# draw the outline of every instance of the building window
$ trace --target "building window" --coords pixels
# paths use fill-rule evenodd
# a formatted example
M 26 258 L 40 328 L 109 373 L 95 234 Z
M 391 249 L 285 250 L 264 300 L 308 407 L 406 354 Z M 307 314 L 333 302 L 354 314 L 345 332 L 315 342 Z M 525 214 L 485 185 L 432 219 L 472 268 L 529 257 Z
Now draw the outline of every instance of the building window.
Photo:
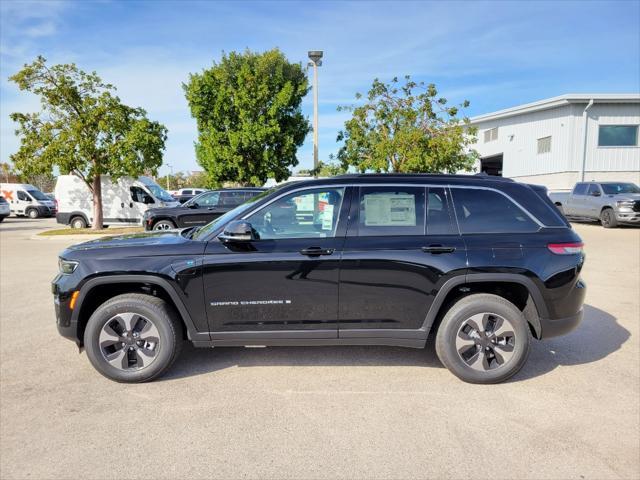
M 537 141 L 537 153 L 540 154 L 549 153 L 551 150 L 551 136 L 546 136 L 548 137 L 539 138 Z
M 638 125 L 600 125 L 599 129 L 598 146 L 636 146 L 638 139 Z
M 495 127 L 484 131 L 484 143 L 486 143 L 497 140 L 498 136 L 498 129 L 499 128 Z

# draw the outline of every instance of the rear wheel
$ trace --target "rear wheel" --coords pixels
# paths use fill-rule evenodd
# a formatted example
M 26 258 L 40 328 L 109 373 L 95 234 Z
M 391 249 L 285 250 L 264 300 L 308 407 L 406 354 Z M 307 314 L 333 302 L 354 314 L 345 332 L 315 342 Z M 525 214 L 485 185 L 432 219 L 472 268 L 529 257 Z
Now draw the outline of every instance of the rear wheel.
M 85 329 L 84 342 L 88 357 L 92 364 L 102 375 L 115 381 L 127 383 L 138 383 L 151 380 L 165 372 L 178 356 L 182 345 L 182 325 L 173 309 L 160 298 L 141 294 L 123 294 L 115 297 L 101 305 L 90 318 Z
M 466 382 L 487 384 L 503 382 L 518 372 L 526 362 L 530 349 L 531 335 L 527 322 L 522 313 L 515 305 L 501 297 L 489 294 L 474 294 L 461 299 L 453 305 L 443 318 L 436 336 L 436 351 L 443 364 L 454 374 Z
M 72 228 L 77 229 L 82 229 L 87 227 L 87 223 L 85 219 L 83 217 L 77 216 L 72 218 L 70 224 Z
M 175 229 L 176 227 L 174 223 L 172 221 L 168 220 L 161 220 L 157 222 L 153 225 L 153 230 L 158 231 Z
M 26 212 L 28 217 L 32 219 L 36 219 L 40 217 L 38 210 L 33 208 L 31 209 L 30 209 Z
M 600 218 L 601 223 L 604 228 L 615 228 L 619 225 L 615 216 L 615 212 L 610 208 L 606 208 L 601 211 Z

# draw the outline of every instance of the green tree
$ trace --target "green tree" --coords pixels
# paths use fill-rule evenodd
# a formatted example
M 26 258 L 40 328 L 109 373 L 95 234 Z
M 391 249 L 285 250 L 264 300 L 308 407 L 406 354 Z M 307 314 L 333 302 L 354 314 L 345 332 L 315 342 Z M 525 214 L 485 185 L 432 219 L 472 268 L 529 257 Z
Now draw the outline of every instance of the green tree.
M 315 169 L 302 169 L 298 171 L 298 175 L 305 175 L 323 177 L 331 177 L 347 173 L 347 168 L 343 165 L 333 160 L 333 155 L 331 155 L 329 161 L 325 162 L 321 160 L 318 161 L 318 167 Z
M 103 219 L 100 175 L 107 174 L 115 179 L 122 176 L 137 176 L 148 170 L 155 172 L 161 164 L 167 130 L 162 124 L 147 119 L 145 110 L 124 105 L 113 93 L 116 89 L 112 85 L 103 83 L 96 73 L 85 73 L 74 64 L 48 65 L 43 57 L 39 56 L 33 63 L 28 65 L 10 78 L 22 90 L 30 92 L 40 97 L 42 109 L 37 113 L 11 113 L 11 119 L 19 124 L 15 134 L 20 136 L 21 144 L 19 150 L 10 157 L 17 168 L 25 175 L 49 174 L 56 165 L 62 174 L 74 174 L 84 181 L 93 194 L 93 228 L 102 228 Z
M 286 179 L 290 174 L 289 168 L 298 164 L 296 153 L 310 130 L 309 122 L 301 113 L 301 103 L 308 90 L 306 73 L 300 64 L 290 63 L 278 48 L 263 53 L 249 52 L 224 54 L 220 62 L 198 74 L 191 74 L 188 83 L 183 86 L 192 115 L 197 121 L 198 139 L 195 145 L 197 161 L 207 173 L 210 187 L 229 181 L 244 185 L 262 185 L 270 176 L 279 181 Z
M 476 128 L 469 125 L 468 117 L 458 118 L 460 110 L 469 107 L 469 102 L 465 100 L 461 105 L 449 106 L 446 99 L 438 96 L 438 92 L 434 84 L 415 83 L 406 75 L 404 85 L 400 85 L 397 77 L 387 84 L 375 79 L 363 105 L 338 108 L 352 112 L 352 118 L 346 122 L 344 130 L 339 133 L 337 140 L 344 143 L 337 154 L 344 167 L 353 166 L 360 172 L 371 171 L 377 172 L 430 173 L 443 172 L 452 173 L 462 170 L 471 171 L 478 154 L 469 146 L 475 143 Z M 361 94 L 356 94 L 357 99 L 363 98 Z

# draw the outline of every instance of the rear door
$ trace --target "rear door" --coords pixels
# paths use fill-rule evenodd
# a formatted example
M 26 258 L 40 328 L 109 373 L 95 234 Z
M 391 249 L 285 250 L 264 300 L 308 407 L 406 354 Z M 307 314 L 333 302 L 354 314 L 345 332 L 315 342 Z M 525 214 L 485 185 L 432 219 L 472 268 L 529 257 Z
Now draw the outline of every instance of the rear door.
M 349 226 L 343 250 L 340 279 L 339 337 L 378 337 L 384 335 L 400 337 L 412 337 L 420 334 L 429 309 L 439 288 L 451 277 L 466 270 L 465 245 L 457 230 L 451 209 L 448 190 L 445 186 L 393 185 L 354 187 Z
M 574 188 L 573 192 L 569 197 L 567 201 L 565 212 L 566 215 L 578 217 L 585 215 L 586 209 L 585 203 L 588 186 L 588 184 L 584 183 L 577 183 Z
M 590 218 L 595 219 L 599 218 L 600 214 L 600 207 L 602 203 L 601 197 L 602 193 L 601 188 L 599 184 L 592 183 L 588 185 L 587 194 L 585 201 L 585 215 Z
M 220 197 L 220 191 L 213 191 L 201 195 L 189 201 L 186 208 L 181 208 L 177 219 L 178 227 L 188 227 L 205 225 L 221 215 L 218 205 Z

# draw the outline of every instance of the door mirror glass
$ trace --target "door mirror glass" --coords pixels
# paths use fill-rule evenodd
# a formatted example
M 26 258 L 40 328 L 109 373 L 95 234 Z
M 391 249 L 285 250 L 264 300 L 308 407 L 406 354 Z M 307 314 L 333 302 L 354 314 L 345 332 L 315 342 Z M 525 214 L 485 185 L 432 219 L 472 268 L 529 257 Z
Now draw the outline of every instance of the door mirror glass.
M 249 222 L 242 220 L 236 220 L 228 223 L 225 227 L 223 233 L 218 236 L 218 239 L 224 243 L 245 242 L 250 242 L 259 239 L 259 236 L 255 230 Z

